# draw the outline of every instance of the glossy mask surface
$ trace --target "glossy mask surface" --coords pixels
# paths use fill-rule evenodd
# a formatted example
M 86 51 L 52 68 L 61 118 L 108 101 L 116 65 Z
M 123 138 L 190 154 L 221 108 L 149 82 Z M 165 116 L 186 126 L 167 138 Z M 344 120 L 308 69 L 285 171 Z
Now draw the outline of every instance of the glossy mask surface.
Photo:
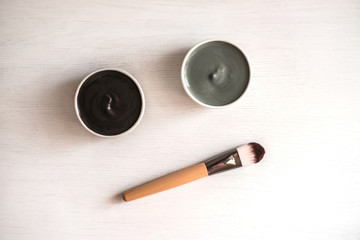
M 183 78 L 185 80 L 185 84 L 192 96 L 202 103 L 213 106 L 221 106 L 229 104 L 238 99 L 244 92 L 248 86 L 250 74 L 249 65 L 243 53 L 237 48 L 229 43 L 218 41 L 213 41 L 202 44 L 192 51 L 184 65 Z
M 80 117 L 87 127 L 98 134 L 109 136 L 121 134 L 131 128 L 137 121 L 141 113 L 142 105 L 142 100 L 140 92 L 137 86 L 130 77 L 120 72 L 113 70 L 103 70 L 92 75 L 84 82 L 79 91 L 77 99 L 77 105 Z

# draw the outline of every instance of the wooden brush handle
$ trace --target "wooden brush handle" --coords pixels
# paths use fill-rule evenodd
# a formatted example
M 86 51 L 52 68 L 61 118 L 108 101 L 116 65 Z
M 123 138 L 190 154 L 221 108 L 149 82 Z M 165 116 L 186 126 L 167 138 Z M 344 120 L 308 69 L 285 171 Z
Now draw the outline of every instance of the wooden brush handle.
M 131 189 L 123 193 L 123 197 L 126 202 L 130 201 L 150 195 L 156 193 L 176 187 L 193 181 L 204 177 L 208 175 L 207 169 L 204 162 L 197 164 L 167 175 L 159 178 L 152 181 Z

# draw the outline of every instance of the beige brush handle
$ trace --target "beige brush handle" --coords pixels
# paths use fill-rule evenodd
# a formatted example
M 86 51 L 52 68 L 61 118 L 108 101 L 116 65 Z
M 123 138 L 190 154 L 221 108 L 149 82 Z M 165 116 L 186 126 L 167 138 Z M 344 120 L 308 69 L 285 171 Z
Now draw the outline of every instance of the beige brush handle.
M 123 197 L 126 202 L 130 201 L 150 195 L 156 193 L 176 187 L 193 181 L 204 177 L 208 175 L 207 169 L 204 162 L 197 164 L 167 175 L 159 178 L 152 181 L 131 189 L 123 193 Z

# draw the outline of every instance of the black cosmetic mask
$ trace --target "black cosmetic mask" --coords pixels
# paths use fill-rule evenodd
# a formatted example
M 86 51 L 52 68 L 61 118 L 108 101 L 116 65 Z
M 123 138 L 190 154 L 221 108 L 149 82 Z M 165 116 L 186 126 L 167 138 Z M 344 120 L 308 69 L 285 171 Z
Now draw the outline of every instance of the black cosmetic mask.
M 110 136 L 117 135 L 127 131 L 137 122 L 140 116 L 143 105 L 140 91 L 137 85 L 130 77 L 123 73 L 113 70 L 105 70 L 103 71 L 97 72 L 87 78 L 80 88 L 77 97 L 77 109 L 80 117 L 84 124 L 92 131 L 101 135 Z

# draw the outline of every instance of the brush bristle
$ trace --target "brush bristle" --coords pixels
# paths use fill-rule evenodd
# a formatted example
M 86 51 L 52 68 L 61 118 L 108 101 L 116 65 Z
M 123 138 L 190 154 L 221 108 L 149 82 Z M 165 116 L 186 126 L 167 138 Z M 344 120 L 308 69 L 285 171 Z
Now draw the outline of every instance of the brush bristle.
M 241 146 L 237 148 L 237 150 L 239 154 L 242 166 L 248 166 L 255 163 L 259 162 L 263 157 L 265 153 L 265 149 L 259 144 L 254 142 L 252 142 Z

